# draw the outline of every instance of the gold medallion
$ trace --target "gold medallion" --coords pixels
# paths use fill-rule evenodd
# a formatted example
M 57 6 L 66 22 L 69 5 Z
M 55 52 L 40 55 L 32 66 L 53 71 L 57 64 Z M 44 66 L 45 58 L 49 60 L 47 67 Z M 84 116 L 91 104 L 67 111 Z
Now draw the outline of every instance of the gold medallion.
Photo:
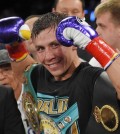
M 34 99 L 30 92 L 24 92 L 22 98 L 22 106 L 24 110 L 25 114 L 26 115 L 29 122 L 32 128 L 35 132 L 39 132 L 40 130 L 39 131 L 40 127 L 40 120 L 39 119 L 37 107 Z
M 109 105 L 105 105 L 100 109 L 99 107 L 95 106 L 93 114 L 94 114 L 95 119 L 97 123 L 101 123 L 104 128 L 109 131 L 112 132 L 116 130 L 117 130 L 119 124 L 119 120 L 117 112 L 114 108 Z
M 44 113 L 40 113 L 40 116 L 39 114 L 41 121 L 41 126 L 42 130 L 41 131 L 45 134 L 61 134 L 60 130 L 59 129 L 53 119 L 48 116 Z

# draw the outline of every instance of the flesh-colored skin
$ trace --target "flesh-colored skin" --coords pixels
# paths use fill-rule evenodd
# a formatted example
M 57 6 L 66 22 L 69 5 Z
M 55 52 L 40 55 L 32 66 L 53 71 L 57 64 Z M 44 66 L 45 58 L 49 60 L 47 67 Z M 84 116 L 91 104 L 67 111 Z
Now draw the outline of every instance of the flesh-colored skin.
M 101 38 L 103 38 L 107 44 L 108 44 L 113 48 L 119 53 L 120 47 L 120 25 L 116 25 L 110 13 L 111 12 L 107 12 L 97 15 L 96 20 L 97 27 L 96 30 Z M 114 61 L 106 71 L 112 82 L 112 83 L 114 86 L 116 90 L 118 98 L 120 99 L 120 72 L 119 67 L 120 69 L 120 58 L 118 58 L 118 59 Z
M 37 37 L 37 38 L 33 40 L 34 43 L 37 50 L 37 54 L 39 62 L 44 65 L 49 72 L 53 75 L 56 80 L 64 80 L 70 77 L 74 71 L 76 67 L 80 64 L 80 60 L 78 56 L 77 57 L 77 52 L 76 50 L 77 48 L 73 46 L 69 47 L 61 46 L 63 45 L 59 44 L 57 40 L 56 41 L 55 31 L 53 28 L 52 30 L 49 28 L 40 33 Z
M 12 67 L 5 67 L 3 68 L 4 67 L 0 68 L 0 84 L 5 86 L 8 87 L 12 87 L 12 88 L 14 91 L 14 93 L 16 100 L 19 98 L 21 92 L 22 86 L 22 84 L 17 78 L 13 72 L 11 68 Z
M 33 58 L 37 61 L 38 61 L 37 58 L 36 54 L 36 50 L 31 38 L 30 39 L 25 41 L 25 44 L 27 49 L 29 53 L 33 55 Z M 25 25 L 26 23 L 29 27 L 32 32 L 32 30 L 34 22 L 40 17 L 34 17 L 32 18 L 31 18 L 25 21 Z
M 54 79 L 59 80 L 65 80 L 70 77 L 76 68 L 77 67 L 78 67 L 81 62 L 81 61 L 77 54 L 77 47 L 73 46 L 69 47 L 66 47 L 58 43 L 58 42 L 55 35 L 55 28 L 48 28 L 39 33 L 36 38 L 33 39 L 33 44 L 35 45 L 37 52 L 37 56 L 40 63 L 43 64 L 54 77 Z M 24 76 L 23 78 L 23 73 L 25 69 L 31 65 L 31 64 L 36 63 L 30 55 L 28 55 L 25 59 L 19 62 L 12 62 L 12 64 L 11 64 L 14 71 L 18 78 L 23 82 L 25 81 Z
M 119 101 L 120 99 L 120 56 L 118 59 L 113 62 L 111 66 L 106 70 L 108 71 L 106 71 L 112 82 L 112 83 L 114 86 L 116 90 Z
M 59 0 L 59 2 L 58 2 L 56 7 L 52 9 L 53 12 L 57 12 L 69 14 L 67 15 L 71 16 L 77 16 L 81 18 L 84 18 L 85 14 L 84 15 L 84 11 L 82 7 L 82 2 L 79 0 Z
M 43 64 L 54 77 L 55 80 L 65 80 L 71 76 L 74 71 L 79 65 L 81 62 L 81 61 L 77 54 L 77 49 L 75 46 L 67 47 L 64 46 L 58 43 L 58 42 L 55 35 L 55 29 L 53 28 L 49 28 L 45 30 L 44 30 L 38 34 L 38 36 L 34 39 L 33 40 L 33 44 L 35 45 L 37 52 L 38 59 L 41 64 Z M 13 68 L 15 73 L 22 82 L 24 82 L 25 78 L 24 80 L 23 74 L 24 70 L 29 66 L 36 62 L 31 58 L 32 57 L 28 55 L 25 59 L 19 62 L 12 62 L 12 68 Z
M 112 17 L 110 13 L 108 12 L 104 12 L 106 13 L 103 13 L 97 16 L 96 18 L 96 22 L 97 26 L 96 30 L 101 38 L 103 39 L 116 50 L 120 50 L 120 25 L 116 25 L 114 21 L 113 19 L 112 21 Z

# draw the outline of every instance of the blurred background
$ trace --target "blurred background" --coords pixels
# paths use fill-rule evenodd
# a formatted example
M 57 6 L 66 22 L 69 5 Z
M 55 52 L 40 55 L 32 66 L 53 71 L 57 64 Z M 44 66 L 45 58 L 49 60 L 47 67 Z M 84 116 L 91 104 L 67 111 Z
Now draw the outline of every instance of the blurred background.
M 5 17 L 14 16 L 19 16 L 23 18 L 24 20 L 27 16 L 31 15 L 36 14 L 41 14 L 46 13 L 50 11 L 51 11 L 54 0 L 20 0 L 22 1 L 14 0 L 1 0 L 0 9 L 0 19 Z M 85 7 L 86 21 L 94 27 L 96 27 L 95 23 L 94 10 L 96 6 L 100 3 L 100 0 L 85 0 Z

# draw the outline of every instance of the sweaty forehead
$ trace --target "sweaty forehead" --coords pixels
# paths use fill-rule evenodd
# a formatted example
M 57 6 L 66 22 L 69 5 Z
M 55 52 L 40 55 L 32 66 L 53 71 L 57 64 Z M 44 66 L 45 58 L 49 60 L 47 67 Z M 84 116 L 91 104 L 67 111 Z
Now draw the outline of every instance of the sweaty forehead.
M 56 28 L 48 28 L 44 30 L 39 33 L 37 37 L 33 39 L 33 44 L 34 42 L 35 46 L 39 46 L 45 44 L 50 44 L 48 43 L 52 42 L 56 40 L 55 29 Z

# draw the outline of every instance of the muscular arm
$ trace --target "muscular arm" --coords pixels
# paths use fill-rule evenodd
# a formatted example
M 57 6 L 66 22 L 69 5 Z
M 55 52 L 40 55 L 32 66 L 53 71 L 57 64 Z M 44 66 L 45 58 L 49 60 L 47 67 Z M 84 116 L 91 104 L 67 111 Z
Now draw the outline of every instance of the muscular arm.
M 106 71 L 112 82 L 112 83 L 117 91 L 119 100 L 120 98 L 120 57 L 116 59 L 111 65 L 110 67 L 109 65 L 109 67 Z
M 30 65 L 34 63 L 35 63 L 35 62 L 31 56 L 29 55 L 27 55 L 27 57 L 21 61 L 17 62 L 11 62 L 12 68 L 15 73 L 16 77 L 22 82 L 26 81 L 25 80 L 23 74 L 26 68 Z
M 98 36 L 97 32 L 93 29 L 87 24 L 78 18 L 76 20 L 76 17 L 68 17 L 60 22 L 56 31 L 56 36 L 59 42 L 64 45 L 67 46 L 71 46 L 72 44 L 76 45 L 82 49 L 84 49 L 97 59 L 99 63 L 100 63 L 107 73 L 113 84 L 115 88 L 117 93 L 118 99 L 120 99 L 120 61 L 120 55 L 115 51 L 103 40 Z

